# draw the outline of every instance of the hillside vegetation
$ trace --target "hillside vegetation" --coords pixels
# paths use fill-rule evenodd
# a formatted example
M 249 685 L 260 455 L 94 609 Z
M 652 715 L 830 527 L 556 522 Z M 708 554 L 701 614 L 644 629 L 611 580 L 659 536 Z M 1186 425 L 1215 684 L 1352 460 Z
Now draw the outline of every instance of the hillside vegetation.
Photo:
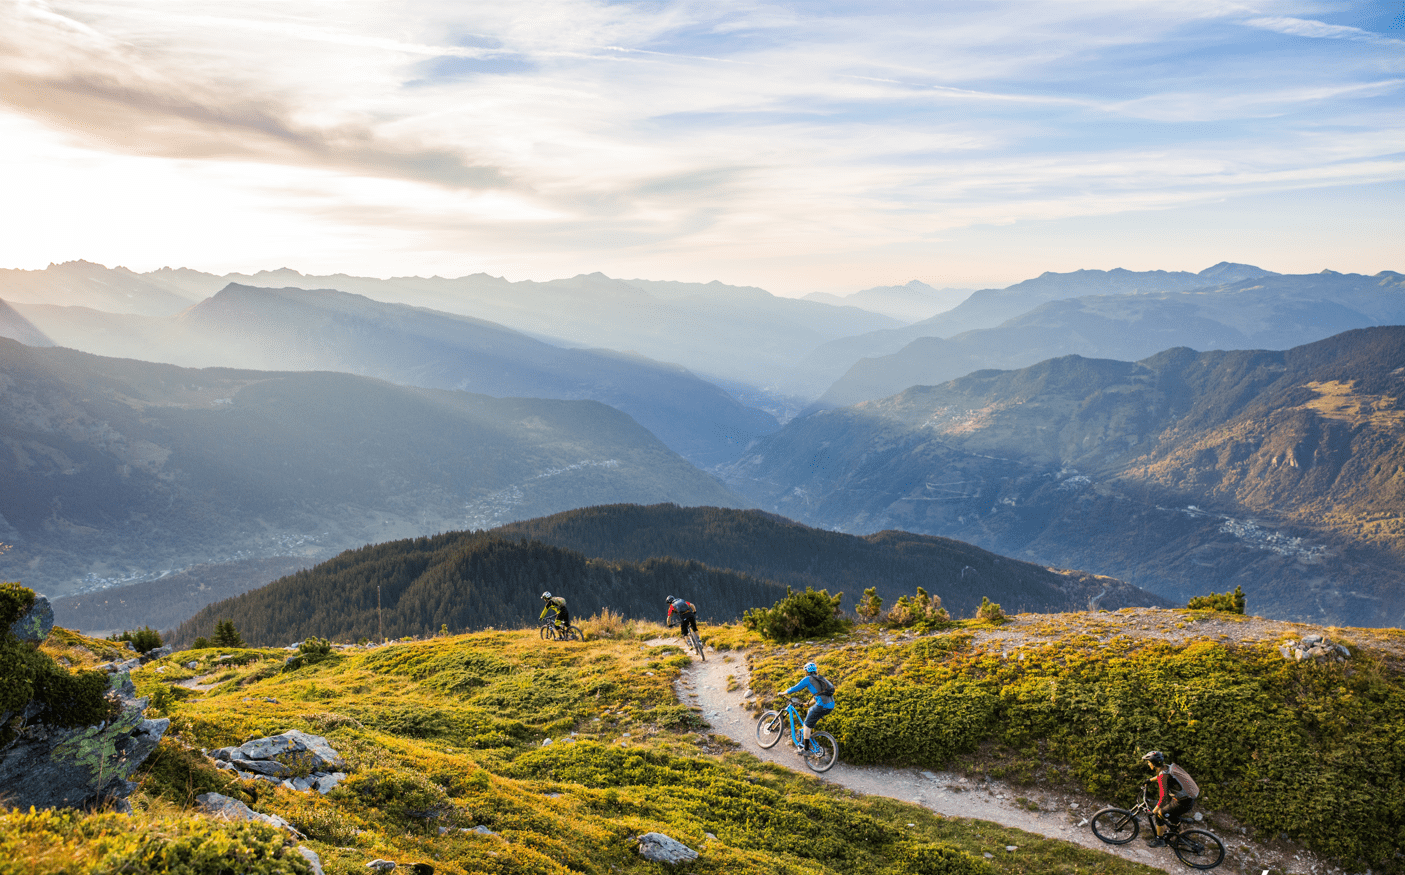
M 1398 788 L 1405 766 L 1405 636 L 1397 630 L 1330 629 L 1327 634 L 1350 651 L 1350 657 L 1296 660 L 1279 648 L 1303 635 L 1324 630 L 1222 612 L 1128 608 L 1118 612 L 1020 616 L 998 627 L 969 623 L 927 634 L 903 635 L 867 627 L 804 649 L 840 687 L 840 706 L 826 722 L 848 762 L 972 768 L 1044 787 L 1071 785 L 1129 807 L 1146 772 L 1137 759 L 1142 751 L 1162 749 L 1194 777 L 1203 792 L 1199 810 L 1231 816 L 1266 838 L 1283 833 L 1353 869 L 1401 870 L 1397 851 L 1405 845 L 1405 796 Z M 751 681 L 761 700 L 794 682 L 800 657 L 791 646 L 754 649 Z
M 890 602 L 921 587 L 940 598 L 955 616 L 972 616 L 985 596 L 1015 611 L 1078 611 L 1093 602 L 1102 607 L 1170 605 L 1165 600 L 1114 579 L 1079 573 L 1058 571 L 1001 556 L 964 542 L 894 530 L 861 537 L 806 526 L 768 513 L 712 507 L 682 507 L 670 505 L 622 505 L 595 506 L 509 524 L 495 531 L 507 537 L 527 537 L 589 555 L 617 561 L 641 561 L 653 557 L 677 557 L 774 581 L 802 590 L 807 587 L 845 593 L 847 608 L 870 586 Z M 706 601 L 692 599 L 706 610 Z
M 660 872 L 636 854 L 634 836 L 662 831 L 701 853 L 686 872 L 812 875 L 1091 873 L 1147 875 L 1154 871 L 1092 851 L 989 824 L 940 817 L 895 800 L 862 798 L 728 749 L 692 710 L 677 705 L 671 685 L 689 658 L 676 647 L 643 644 L 661 628 L 594 627 L 586 643 L 548 645 L 529 632 L 490 632 L 337 652 L 314 664 L 284 672 L 282 650 L 189 651 L 149 664 L 135 675 L 138 685 L 174 722 L 143 772 L 132 816 L 0 813 L 0 857 L 5 872 L 157 872 L 174 860 L 193 873 L 213 873 L 234 858 L 249 872 L 307 872 L 284 836 L 267 827 L 219 825 L 190 814 L 194 795 L 214 791 L 244 799 L 258 811 L 283 817 L 303 834 L 329 874 L 363 873 L 374 858 L 432 866 L 434 872 L 554 875 Z M 237 780 L 197 752 L 295 728 L 323 735 L 348 760 L 349 777 L 326 796 Z M 67 636 L 54 655 L 79 660 L 86 640 Z
M 664 617 L 664 595 L 687 592 L 705 618 L 722 621 L 739 618 L 749 607 L 772 603 L 785 593 L 780 584 L 686 560 L 656 557 L 638 563 L 592 559 L 570 550 L 482 531 L 453 533 L 363 547 L 253 591 L 208 606 L 179 626 L 173 640 L 186 645 L 199 636 L 211 637 L 219 620 L 231 619 L 247 640 L 259 644 L 282 644 L 315 635 L 341 641 L 432 635 L 445 626 L 452 632 L 533 624 L 542 610 L 541 593 L 547 590 L 565 597 L 574 617 L 590 616 L 607 608 L 630 617 Z

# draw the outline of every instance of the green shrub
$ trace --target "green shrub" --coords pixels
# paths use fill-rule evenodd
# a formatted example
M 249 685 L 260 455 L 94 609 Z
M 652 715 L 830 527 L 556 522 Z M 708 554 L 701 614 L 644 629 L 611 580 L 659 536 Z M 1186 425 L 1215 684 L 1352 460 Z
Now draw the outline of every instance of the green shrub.
M 85 726 L 99 723 L 111 716 L 117 706 L 106 698 L 109 677 L 103 672 L 93 671 L 70 672 L 41 650 L 16 639 L 9 628 L 34 602 L 34 592 L 16 584 L 4 584 L 0 589 L 0 611 L 14 615 L 12 620 L 0 628 L 0 714 L 20 712 L 35 699 L 45 706 L 36 718 L 59 727 Z M 14 726 L 0 726 L 0 746 L 13 739 Z
M 856 614 L 865 622 L 875 622 L 881 613 L 883 601 L 874 587 L 869 587 L 863 591 L 863 597 L 855 607 Z
M 840 616 L 841 593 L 832 596 L 825 590 L 816 591 L 809 587 L 802 594 L 787 587 L 787 596 L 770 608 L 753 608 L 744 614 L 743 623 L 748 628 L 774 640 L 788 640 L 827 636 L 841 631 L 846 627 Z
M 199 636 L 191 643 L 191 649 L 206 649 L 212 646 L 211 642 L 205 636 Z
M 950 847 L 924 844 L 910 846 L 903 851 L 894 864 L 884 870 L 884 875 L 991 875 L 993 868 L 984 860 Z
M 989 622 L 996 624 L 1002 624 L 1008 620 L 999 604 L 991 602 L 986 596 L 983 595 L 981 604 L 977 610 L 975 617 L 978 620 Z
M 923 587 L 917 587 L 914 597 L 901 596 L 887 614 L 887 622 L 894 627 L 908 627 L 919 625 L 930 627 L 942 625 L 950 622 L 950 615 L 942 605 L 940 597 L 928 594 Z
M 34 591 L 16 582 L 5 582 L 0 584 L 0 633 L 8 634 L 11 626 L 33 606 L 36 598 Z
M 107 640 L 118 642 L 130 642 L 136 651 L 143 654 L 162 646 L 162 638 L 157 631 L 148 627 L 144 627 L 134 631 L 127 631 L 109 636 Z
M 1191 597 L 1186 608 L 1220 611 L 1244 615 L 1247 604 L 1247 600 L 1240 586 L 1236 586 L 1235 592 L 1213 593 L 1206 596 Z

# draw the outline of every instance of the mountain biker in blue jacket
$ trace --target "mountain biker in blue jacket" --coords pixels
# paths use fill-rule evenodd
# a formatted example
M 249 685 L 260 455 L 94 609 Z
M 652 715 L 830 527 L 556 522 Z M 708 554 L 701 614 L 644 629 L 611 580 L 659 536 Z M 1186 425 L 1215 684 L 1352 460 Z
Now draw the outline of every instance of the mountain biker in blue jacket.
M 803 667 L 807 675 L 799 682 L 783 693 L 787 696 L 794 695 L 803 691 L 809 691 L 814 697 L 814 702 L 804 718 L 802 732 L 803 742 L 795 748 L 797 753 L 803 756 L 809 752 L 811 735 L 818 722 L 834 710 L 835 704 L 834 694 L 835 686 L 820 674 L 816 663 L 810 662 Z

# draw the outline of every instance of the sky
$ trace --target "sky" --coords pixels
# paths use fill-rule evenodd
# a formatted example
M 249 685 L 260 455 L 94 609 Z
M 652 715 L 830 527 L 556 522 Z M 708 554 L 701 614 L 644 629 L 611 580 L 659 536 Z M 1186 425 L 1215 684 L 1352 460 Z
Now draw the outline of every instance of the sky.
M 219 273 L 280 268 L 371 276 L 488 274 L 542 280 L 598 271 L 617 277 L 757 285 L 779 295 L 838 294 L 917 279 L 938 287 L 1001 287 L 1049 271 L 1124 268 L 1198 271 L 1226 259 L 1286 273 L 1405 271 L 1405 4 L 1398 2 L 1224 2 L 1220 0 L 831 2 L 520 0 L 499 4 L 431 0 L 0 0 L 0 267 L 35 269 L 76 258 L 140 271 L 183 266 Z

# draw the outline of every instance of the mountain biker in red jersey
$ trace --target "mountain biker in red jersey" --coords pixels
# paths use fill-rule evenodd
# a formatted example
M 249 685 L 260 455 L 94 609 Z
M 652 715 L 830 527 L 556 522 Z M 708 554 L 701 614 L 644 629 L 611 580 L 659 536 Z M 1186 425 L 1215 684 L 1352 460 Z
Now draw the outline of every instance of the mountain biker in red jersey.
M 674 614 L 677 613 L 680 626 L 680 637 L 687 639 L 689 627 L 695 632 L 697 631 L 696 612 L 695 606 L 686 600 L 669 595 L 665 598 L 669 606 L 666 618 L 666 625 L 672 627 Z
M 1187 772 L 1178 765 L 1168 762 L 1163 752 L 1152 750 L 1141 758 L 1154 773 L 1147 783 L 1154 782 L 1160 792 L 1152 811 L 1156 816 L 1153 820 L 1156 836 L 1147 840 L 1148 844 L 1153 847 L 1164 846 L 1167 823 L 1174 824 L 1189 813 L 1200 794 L 1199 788 Z

